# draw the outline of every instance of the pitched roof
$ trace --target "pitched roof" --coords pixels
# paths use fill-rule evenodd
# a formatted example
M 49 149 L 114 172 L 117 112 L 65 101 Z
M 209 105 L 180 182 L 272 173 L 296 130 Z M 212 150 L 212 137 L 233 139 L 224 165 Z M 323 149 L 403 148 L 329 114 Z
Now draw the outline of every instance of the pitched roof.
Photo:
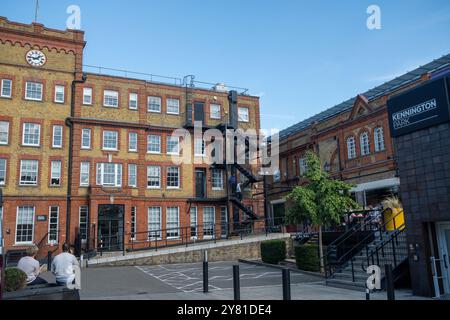
M 361 94 L 364 96 L 370 101 L 390 93 L 401 87 L 417 81 L 424 74 L 429 73 L 442 74 L 446 72 L 450 72 L 450 53 L 427 64 L 394 79 L 367 91 Z M 353 107 L 356 96 L 304 120 L 281 131 L 280 130 L 279 137 L 280 140 L 284 139 L 308 127 L 314 122 L 320 122 L 339 114 L 348 111 Z

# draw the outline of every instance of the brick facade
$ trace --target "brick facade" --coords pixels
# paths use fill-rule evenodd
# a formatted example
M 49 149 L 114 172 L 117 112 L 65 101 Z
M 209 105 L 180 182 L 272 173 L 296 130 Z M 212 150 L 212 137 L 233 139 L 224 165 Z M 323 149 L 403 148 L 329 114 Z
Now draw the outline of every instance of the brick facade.
M 222 191 L 212 190 L 209 165 L 179 164 L 180 187 L 175 189 L 167 188 L 166 174 L 167 168 L 174 165 L 166 147 L 167 138 L 178 128 L 183 128 L 186 123 L 186 89 L 180 85 L 161 84 L 130 78 L 91 73 L 85 73 L 86 79 L 82 82 L 82 67 L 84 43 L 84 33 L 79 31 L 61 31 L 48 29 L 39 24 L 23 25 L 0 18 L 0 78 L 13 80 L 11 98 L 0 98 L 0 121 L 9 121 L 9 144 L 0 146 L 0 158 L 7 158 L 7 171 L 3 206 L 5 245 L 7 249 L 18 247 L 15 242 L 17 206 L 30 205 L 35 207 L 33 242 L 45 237 L 48 231 L 48 221 L 37 221 L 37 215 L 48 215 L 50 206 L 59 205 L 59 244 L 67 241 L 73 243 L 80 226 L 79 215 L 80 206 L 89 206 L 88 236 L 92 241 L 91 245 L 96 245 L 98 206 L 104 204 L 119 204 L 124 206 L 124 234 L 131 233 L 131 207 L 137 207 L 137 232 L 148 232 L 147 210 L 148 206 L 160 206 L 162 210 L 161 227 L 166 227 L 165 209 L 171 206 L 179 207 L 179 227 L 188 227 L 190 223 L 189 206 L 199 206 L 198 221 L 202 222 L 203 206 L 215 206 L 215 222 L 220 222 L 220 207 L 227 204 L 216 203 L 214 199 L 226 196 L 227 180 Z M 205 126 L 215 126 L 228 121 L 229 109 L 227 93 L 208 89 L 193 88 L 193 101 L 205 103 Z M 107 188 L 96 184 L 97 163 L 122 163 L 122 183 L 120 187 Z M 20 159 L 34 159 L 39 160 L 38 186 L 19 186 Z M 239 95 L 239 105 L 249 108 L 250 122 L 239 123 L 239 127 L 259 130 L 259 99 L 253 96 Z M 24 122 L 40 123 L 41 127 L 39 147 L 24 147 L 21 142 Z M 210 198 L 212 202 L 191 203 L 190 199 L 195 198 L 195 171 L 197 167 L 206 169 L 206 198 Z M 28 80 L 43 84 L 43 101 L 30 101 L 25 99 L 25 84 Z M 161 189 L 147 189 L 147 165 L 161 165 Z M 44 66 L 30 67 L 24 57 L 31 48 L 40 50 L 48 57 Z M 61 186 L 50 187 L 50 164 L 52 160 L 62 161 Z M 117 131 L 118 150 L 106 150 L 102 148 L 104 131 Z M 161 136 L 161 154 L 147 153 L 147 138 L 149 134 Z M 63 137 L 62 148 L 52 148 L 52 135 L 53 125 L 63 125 Z M 104 90 L 118 91 L 118 108 L 104 106 Z M 89 186 L 80 186 L 80 162 L 89 162 Z M 161 113 L 147 111 L 147 100 L 149 96 L 161 97 Z M 128 187 L 128 164 L 137 164 L 137 187 Z M 179 114 L 167 114 L 167 99 L 179 99 Z M 221 106 L 222 119 L 210 119 L 210 106 L 213 102 Z M 83 128 L 91 129 L 90 149 L 81 148 Z M 55 85 L 64 85 L 64 103 L 54 103 Z M 129 132 L 137 132 L 138 150 L 129 152 Z M 83 88 L 92 88 L 92 104 L 83 104 Z M 129 93 L 136 93 L 138 98 L 137 111 L 129 108 Z M 254 198 L 251 193 L 245 203 L 262 210 L 261 200 Z M 182 153 L 192 152 L 193 140 L 190 148 L 184 147 Z M 66 234 L 68 225 L 70 234 Z

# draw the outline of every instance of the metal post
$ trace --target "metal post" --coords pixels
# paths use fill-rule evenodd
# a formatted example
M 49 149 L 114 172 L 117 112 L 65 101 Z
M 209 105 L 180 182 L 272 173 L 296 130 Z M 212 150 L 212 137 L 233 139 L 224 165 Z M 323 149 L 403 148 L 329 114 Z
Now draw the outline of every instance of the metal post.
M 353 257 L 351 258 L 351 262 L 352 278 L 352 282 L 355 282 L 355 278 L 354 267 Z
M 392 265 L 390 264 L 385 264 L 385 278 L 387 294 L 387 299 L 390 300 L 395 300 L 395 296 L 394 283 L 393 276 Z
M 366 284 L 366 290 L 365 288 L 366 292 L 365 290 L 366 294 L 366 300 L 370 300 L 370 292 L 369 287 L 368 289 Z
M 50 271 L 51 269 L 52 256 L 52 252 L 50 251 L 48 251 L 47 256 L 47 271 Z
M 283 300 L 291 300 L 291 295 L 290 276 L 290 271 L 288 268 L 284 268 L 283 270 L 282 268 L 282 277 L 283 295 Z
M 439 299 L 440 298 L 440 294 L 439 279 L 436 266 L 436 261 L 439 259 L 435 259 L 435 258 L 433 255 L 431 258 L 430 256 L 432 271 L 432 275 L 434 288 L 435 294 L 435 298 Z
M 234 300 L 240 300 L 240 284 L 239 269 L 239 265 L 233 265 L 233 280 L 234 296 Z
M 208 293 L 208 255 L 206 250 L 204 251 L 203 268 L 203 291 L 204 293 Z

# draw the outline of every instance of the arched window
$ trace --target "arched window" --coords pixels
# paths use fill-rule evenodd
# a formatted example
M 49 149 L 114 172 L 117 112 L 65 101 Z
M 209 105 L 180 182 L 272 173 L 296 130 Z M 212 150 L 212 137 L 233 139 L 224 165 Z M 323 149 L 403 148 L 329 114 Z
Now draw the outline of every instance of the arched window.
M 355 141 L 354 137 L 351 137 L 347 138 L 347 144 L 348 158 L 351 159 L 355 158 L 356 156 L 356 148 Z
M 382 127 L 376 127 L 374 131 L 374 136 L 375 150 L 376 152 L 385 150 L 384 134 L 383 129 Z
M 360 145 L 361 155 L 364 156 L 370 154 L 370 150 L 369 137 L 367 132 L 364 132 L 360 137 Z

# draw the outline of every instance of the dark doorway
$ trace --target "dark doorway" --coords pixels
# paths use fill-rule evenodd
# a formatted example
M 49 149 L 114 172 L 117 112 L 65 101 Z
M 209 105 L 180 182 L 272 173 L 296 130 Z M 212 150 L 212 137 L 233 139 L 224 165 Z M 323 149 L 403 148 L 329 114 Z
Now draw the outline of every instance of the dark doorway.
M 194 120 L 196 121 L 200 121 L 204 122 L 205 120 L 204 103 L 202 102 L 195 102 L 194 105 Z
M 206 169 L 197 169 L 195 170 L 196 180 L 196 197 L 199 198 L 205 198 L 206 196 Z
M 103 251 L 118 251 L 123 250 L 124 228 L 123 222 L 124 220 L 124 205 L 99 205 L 98 210 L 98 246 L 101 246 Z

